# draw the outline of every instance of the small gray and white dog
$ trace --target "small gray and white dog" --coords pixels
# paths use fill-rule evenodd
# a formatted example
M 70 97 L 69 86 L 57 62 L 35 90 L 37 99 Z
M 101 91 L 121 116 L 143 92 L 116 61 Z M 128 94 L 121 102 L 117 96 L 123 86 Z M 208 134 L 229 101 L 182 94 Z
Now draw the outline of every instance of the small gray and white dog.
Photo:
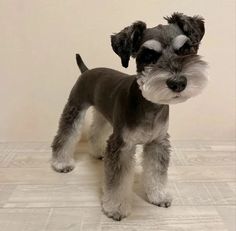
M 197 53 L 200 43 L 205 31 L 203 18 L 196 16 L 190 17 L 177 12 L 170 17 L 165 17 L 169 25 L 159 25 L 153 28 L 147 28 L 144 22 L 138 21 L 111 36 L 112 49 L 119 55 L 123 66 L 128 67 L 130 56 L 136 58 L 137 74 L 129 75 L 107 68 L 96 68 L 89 71 L 78 54 L 77 62 L 82 74 L 74 85 L 61 117 L 57 134 L 52 144 L 52 167 L 59 172 L 70 172 L 74 167 L 73 154 L 81 132 L 81 127 L 87 110 L 90 106 L 94 106 L 93 122 L 91 128 L 90 139 L 93 149 L 93 155 L 98 158 L 104 157 L 104 189 L 102 201 L 102 208 L 105 214 L 115 220 L 120 220 L 128 215 L 130 208 L 130 201 L 132 194 L 132 184 L 134 172 L 134 160 L 135 148 L 137 144 L 143 144 L 143 181 L 148 202 L 163 207 L 170 207 L 172 198 L 166 190 L 167 180 L 167 171 L 169 163 L 170 149 L 168 130 L 169 104 L 179 103 L 199 94 L 208 82 L 205 74 L 206 64 Z

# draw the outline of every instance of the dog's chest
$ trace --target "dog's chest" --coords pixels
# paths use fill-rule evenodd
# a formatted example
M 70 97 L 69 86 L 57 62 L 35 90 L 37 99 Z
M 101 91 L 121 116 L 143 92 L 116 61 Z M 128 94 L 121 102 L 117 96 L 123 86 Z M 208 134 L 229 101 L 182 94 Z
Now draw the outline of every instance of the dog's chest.
M 160 120 L 160 115 L 150 114 L 146 114 L 144 118 L 141 121 L 135 128 L 129 129 L 127 128 L 124 130 L 123 137 L 126 142 L 133 144 L 144 144 L 160 138 L 164 136 L 167 132 L 168 126 L 168 121 L 166 121 Z

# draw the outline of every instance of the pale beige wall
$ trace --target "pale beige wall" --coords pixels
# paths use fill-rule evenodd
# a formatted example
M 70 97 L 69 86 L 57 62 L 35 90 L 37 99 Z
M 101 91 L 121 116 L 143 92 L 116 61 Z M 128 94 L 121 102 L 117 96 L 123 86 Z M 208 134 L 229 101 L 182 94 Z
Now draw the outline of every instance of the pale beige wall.
M 130 73 L 134 73 L 135 67 L 133 60 L 128 70 L 123 69 L 118 58 L 111 49 L 109 37 L 111 33 L 119 30 L 137 20 L 144 20 L 149 27 L 165 22 L 162 17 L 170 14 L 175 11 L 183 12 L 190 15 L 199 14 L 206 18 L 206 34 L 201 46 L 200 52 L 210 64 L 209 75 L 211 80 L 207 89 L 202 95 L 185 103 L 171 107 L 171 115 L 170 128 L 173 139 L 235 139 L 235 0 L 147 0 L 99 0 L 95 1 L 65 0 L 0 0 L 0 103 L 1 107 L 0 116 L 0 141 L 49 141 L 55 133 L 57 127 L 58 119 L 71 88 L 79 75 L 74 56 L 76 52 L 80 52 L 89 67 L 106 66 Z

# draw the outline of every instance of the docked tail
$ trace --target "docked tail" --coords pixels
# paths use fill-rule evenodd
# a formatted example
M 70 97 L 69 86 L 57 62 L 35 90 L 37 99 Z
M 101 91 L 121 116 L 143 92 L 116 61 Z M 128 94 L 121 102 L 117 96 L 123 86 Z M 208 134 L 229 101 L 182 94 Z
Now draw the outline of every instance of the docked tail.
M 81 72 L 82 73 L 88 70 L 87 66 L 85 65 L 80 55 L 78 54 L 76 54 L 76 58 L 77 64 Z

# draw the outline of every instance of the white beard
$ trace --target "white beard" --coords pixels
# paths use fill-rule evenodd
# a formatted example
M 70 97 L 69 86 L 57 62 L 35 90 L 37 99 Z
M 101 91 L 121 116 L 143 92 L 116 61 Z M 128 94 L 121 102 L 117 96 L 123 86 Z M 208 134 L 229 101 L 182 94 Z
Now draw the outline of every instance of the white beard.
M 152 67 L 146 67 L 144 72 L 138 77 L 137 82 L 144 98 L 154 103 L 163 104 L 175 104 L 183 102 L 187 100 L 192 97 L 199 95 L 205 87 L 208 81 L 208 79 L 205 73 L 207 65 L 204 61 L 200 61 L 196 62 L 191 62 L 185 65 L 183 69 L 179 75 L 185 76 L 187 79 L 187 85 L 185 89 L 181 92 L 174 92 L 167 87 L 166 83 L 167 79 L 171 78 L 174 74 L 166 71 L 160 71 L 152 72 Z

